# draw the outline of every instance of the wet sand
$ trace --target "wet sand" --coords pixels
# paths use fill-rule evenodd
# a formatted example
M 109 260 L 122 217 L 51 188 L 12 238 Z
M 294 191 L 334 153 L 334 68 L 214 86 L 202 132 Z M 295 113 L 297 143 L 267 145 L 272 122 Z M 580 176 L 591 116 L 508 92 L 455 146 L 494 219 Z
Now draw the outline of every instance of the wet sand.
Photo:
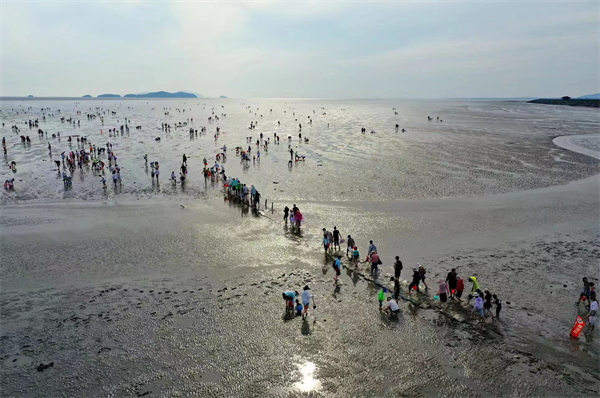
M 598 332 L 584 333 L 578 341 L 567 337 L 578 311 L 575 305 L 583 274 L 597 281 L 600 250 L 598 176 L 560 186 L 474 197 L 411 199 L 392 201 L 296 201 L 307 218 L 300 235 L 284 226 L 280 213 L 259 215 L 224 200 L 217 191 L 204 200 L 182 197 L 169 201 L 139 202 L 122 198 L 91 203 L 29 204 L 2 207 L 0 218 L 1 325 L 0 332 L 1 385 L 4 396 L 268 396 L 379 397 L 412 396 L 578 396 L 599 394 Z M 353 235 L 364 252 L 369 239 L 374 239 L 384 262 L 378 283 L 389 284 L 393 255 L 400 255 L 404 263 L 402 293 L 405 297 L 411 266 L 419 262 L 427 266 L 429 290 L 409 301 L 402 300 L 400 319 L 391 322 L 377 310 L 377 286 L 356 273 L 343 270 L 339 292 L 334 288 L 331 258 L 323 255 L 320 237 L 321 228 L 334 226 Z M 469 322 L 469 309 L 452 304 L 442 309 L 433 299 L 435 282 L 454 266 L 464 278 L 475 274 L 483 287 L 499 294 L 504 303 L 500 321 Z M 300 288 L 310 284 L 317 306 L 306 323 L 298 318 L 285 321 L 281 291 Z
M 310 389 L 314 396 L 577 396 L 598 393 L 598 344 L 594 334 L 584 334 L 578 342 L 567 337 L 577 310 L 573 304 L 580 289 L 580 275 L 596 275 L 600 247 L 597 223 L 590 217 L 584 200 L 597 186 L 597 180 L 587 179 L 568 186 L 531 191 L 528 199 L 503 195 L 479 198 L 481 212 L 472 207 L 475 199 L 458 200 L 437 215 L 431 203 L 407 212 L 413 204 L 385 204 L 380 210 L 318 203 L 300 205 L 313 219 L 300 236 L 282 229 L 283 223 L 249 213 L 243 216 L 239 207 L 216 201 L 176 204 L 89 204 L 4 208 L 2 221 L 2 386 L 6 396 L 125 396 L 193 394 L 204 396 L 305 396 Z M 482 286 L 500 294 L 505 303 L 500 321 L 482 325 L 468 321 L 469 311 L 455 306 L 440 310 L 432 300 L 433 288 L 412 303 L 402 300 L 400 320 L 391 322 L 377 311 L 376 286 L 345 270 L 340 291 L 335 293 L 330 262 L 321 252 L 318 225 L 328 225 L 336 215 L 364 224 L 357 237 L 364 246 L 365 236 L 374 238 L 385 261 L 380 281 L 388 284 L 392 255 L 399 252 L 405 262 L 404 280 L 409 276 L 407 268 L 417 260 L 428 266 L 430 287 L 453 266 L 464 276 L 476 274 Z M 310 284 L 318 304 L 307 322 L 296 319 L 284 322 L 281 291 Z M 572 195 L 580 200 L 556 220 L 547 216 L 556 213 L 553 203 L 568 202 Z M 523 203 L 537 203 L 538 217 L 528 217 L 533 207 Z M 462 224 L 481 223 L 481 230 L 465 228 Z M 407 230 L 400 240 L 390 232 Z M 338 226 L 354 234 L 353 224 Z M 364 227 L 371 220 L 389 220 Z M 54 366 L 38 372 L 39 364 Z

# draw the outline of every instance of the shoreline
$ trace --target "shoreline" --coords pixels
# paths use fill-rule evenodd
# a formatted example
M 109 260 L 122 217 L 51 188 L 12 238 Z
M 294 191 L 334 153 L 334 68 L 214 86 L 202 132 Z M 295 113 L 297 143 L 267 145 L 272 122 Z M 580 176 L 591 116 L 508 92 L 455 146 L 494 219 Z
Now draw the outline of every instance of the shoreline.
M 600 141 L 600 135 L 596 134 L 590 134 L 588 135 L 570 135 L 560 136 L 553 139 L 553 143 L 558 146 L 565 149 L 578 153 L 600 160 L 600 152 L 591 149 L 585 148 L 571 141 L 582 138 L 587 138 L 591 136 L 596 136 Z M 598 175 L 590 177 L 597 177 Z

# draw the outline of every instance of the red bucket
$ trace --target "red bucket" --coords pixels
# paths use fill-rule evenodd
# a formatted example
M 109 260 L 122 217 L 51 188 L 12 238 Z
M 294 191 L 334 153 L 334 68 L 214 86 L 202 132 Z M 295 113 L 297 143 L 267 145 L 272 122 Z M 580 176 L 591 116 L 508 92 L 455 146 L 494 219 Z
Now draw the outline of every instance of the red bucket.
M 578 316 L 572 329 L 570 335 L 575 338 L 578 338 L 582 330 L 585 325 L 585 323 L 582 318 Z

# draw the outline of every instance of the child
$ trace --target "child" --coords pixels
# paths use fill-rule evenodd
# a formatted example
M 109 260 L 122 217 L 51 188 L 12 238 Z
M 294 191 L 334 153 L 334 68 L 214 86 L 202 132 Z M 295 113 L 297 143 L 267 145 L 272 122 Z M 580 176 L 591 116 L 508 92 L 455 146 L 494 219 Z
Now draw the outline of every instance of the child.
M 295 308 L 296 312 L 296 316 L 302 316 L 303 306 L 304 305 L 300 304 L 299 300 L 296 300 L 296 306 Z
M 494 300 L 494 302 L 493 302 L 496 306 L 496 318 L 499 318 L 499 314 L 501 310 L 502 306 L 501 300 L 498 298 L 496 294 L 493 294 L 492 296 Z
M 356 245 L 355 247 L 354 245 L 353 250 L 353 262 L 355 266 L 357 266 L 359 261 L 360 255 L 359 251 Z
M 382 309 L 383 302 L 386 300 L 385 294 L 387 291 L 387 289 L 386 288 L 382 288 L 379 292 L 378 296 L 379 308 L 380 312 Z

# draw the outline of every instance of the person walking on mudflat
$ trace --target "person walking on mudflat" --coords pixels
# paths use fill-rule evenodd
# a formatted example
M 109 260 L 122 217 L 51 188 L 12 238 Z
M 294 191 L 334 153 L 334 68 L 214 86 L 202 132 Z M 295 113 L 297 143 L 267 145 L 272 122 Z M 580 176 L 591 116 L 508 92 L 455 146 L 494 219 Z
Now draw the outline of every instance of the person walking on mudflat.
M 428 287 L 425 281 L 426 277 L 425 278 L 426 273 L 426 269 L 422 266 L 424 265 L 419 264 L 419 270 L 418 268 L 420 275 L 420 279 L 423 283 L 425 285 L 425 289 L 428 290 Z
M 400 261 L 399 256 L 396 256 L 395 259 L 396 260 L 394 264 L 394 278 L 397 280 L 399 280 L 401 272 L 403 268 L 402 262 Z

